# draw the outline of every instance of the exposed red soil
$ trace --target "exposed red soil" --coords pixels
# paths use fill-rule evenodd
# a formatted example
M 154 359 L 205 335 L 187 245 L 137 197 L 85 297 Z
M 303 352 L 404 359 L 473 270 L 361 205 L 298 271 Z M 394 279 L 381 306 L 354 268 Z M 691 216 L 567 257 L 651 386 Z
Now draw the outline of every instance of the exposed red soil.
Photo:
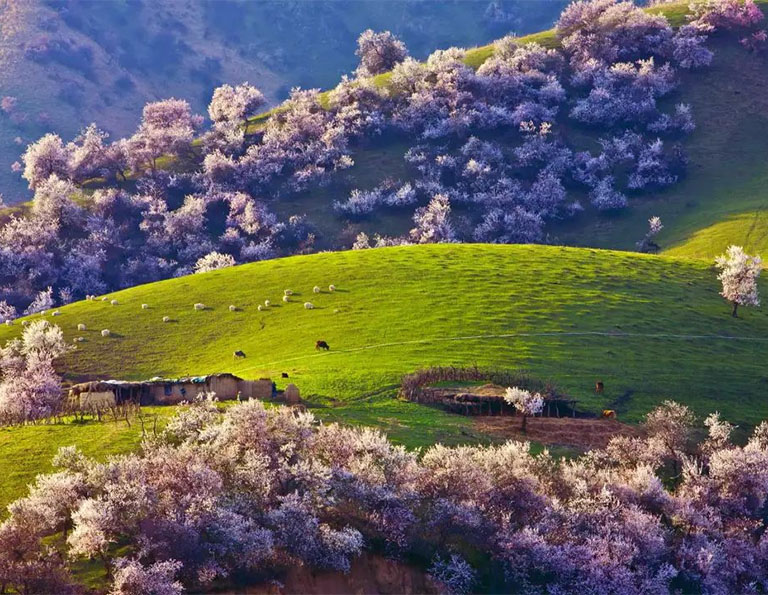
M 586 450 L 605 447 L 612 437 L 618 435 L 637 436 L 642 433 L 639 428 L 610 419 L 599 419 L 540 417 L 529 417 L 527 423 L 527 432 L 523 434 L 521 428 L 522 418 L 518 416 L 478 416 L 472 418 L 475 429 L 483 433 L 506 439 L 529 440 L 548 445 L 568 446 Z
M 411 565 L 377 555 L 365 553 L 353 561 L 349 574 L 327 571 L 314 571 L 304 566 L 295 567 L 278 583 L 256 585 L 232 592 L 240 595 L 285 595 L 290 594 L 325 595 L 379 594 L 384 595 L 435 594 L 439 591 L 423 570 Z

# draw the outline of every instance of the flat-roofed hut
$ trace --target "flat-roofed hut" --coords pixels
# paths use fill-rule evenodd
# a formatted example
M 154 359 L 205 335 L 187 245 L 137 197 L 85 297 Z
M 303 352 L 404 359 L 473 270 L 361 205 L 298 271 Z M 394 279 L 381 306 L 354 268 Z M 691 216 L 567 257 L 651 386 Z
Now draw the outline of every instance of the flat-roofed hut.
M 229 373 L 209 375 L 171 379 L 157 377 L 144 381 L 131 381 L 109 380 L 86 382 L 72 386 L 69 393 L 74 405 L 84 408 L 105 408 L 126 403 L 134 403 L 142 405 L 169 405 L 192 400 L 202 393 L 214 393 L 219 400 L 229 400 L 237 398 L 252 398 L 269 399 L 275 397 L 277 393 L 275 385 L 270 379 L 246 380 Z

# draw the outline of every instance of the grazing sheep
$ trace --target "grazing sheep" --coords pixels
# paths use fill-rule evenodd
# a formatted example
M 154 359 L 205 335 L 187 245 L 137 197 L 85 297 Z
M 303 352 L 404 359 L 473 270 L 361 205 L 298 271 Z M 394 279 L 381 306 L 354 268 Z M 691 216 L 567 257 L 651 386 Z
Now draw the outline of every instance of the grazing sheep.
M 318 294 L 322 291 L 321 290 L 319 286 L 315 286 L 314 288 L 313 286 L 313 293 Z
M 101 301 L 108 301 L 108 298 L 105 296 L 101 298 Z
M 229 311 L 232 312 L 233 312 L 237 311 L 237 307 L 234 305 L 230 305 L 229 307 Z
M 290 300 L 290 296 L 286 295 L 282 297 L 283 302 L 284 302 L 288 303 Z
M 286 296 L 290 296 L 293 295 L 293 291 L 289 289 L 285 289 L 284 291 L 284 295 Z
M 101 332 L 101 336 L 103 337 L 107 337 L 111 334 L 109 329 L 103 329 Z
M 52 313 L 52 316 L 57 316 L 61 315 L 61 312 L 58 310 L 57 310 Z
M 5 323 L 8 327 L 9 326 L 13 325 L 13 321 L 11 320 L 6 320 Z
M 77 330 L 81 331 L 85 331 L 86 329 L 86 325 L 82 323 L 81 323 L 77 325 Z
M 205 305 L 201 303 L 197 303 L 193 306 L 195 310 L 200 311 L 205 309 Z
M 264 306 L 268 308 L 271 304 L 270 300 L 265 300 L 264 305 Z
M 85 340 L 84 337 L 80 336 L 73 339 L 75 343 L 76 342 L 83 342 Z
M 171 320 L 169 316 L 164 316 L 162 319 L 163 322 L 166 323 L 171 321 L 169 320 Z
M 336 289 L 335 285 L 331 284 L 328 289 L 329 289 L 329 292 L 334 292 Z
M 140 305 L 142 306 L 140 307 L 145 310 L 148 309 L 149 309 L 149 305 L 145 303 L 145 304 Z
M 262 311 L 263 310 L 263 306 L 262 305 L 258 305 L 257 309 L 258 311 Z
M 114 299 L 113 298 L 110 302 L 112 306 L 118 305 L 118 300 Z
M 314 305 L 310 302 L 305 302 L 304 304 L 304 308 L 310 310 L 310 309 L 314 309 Z

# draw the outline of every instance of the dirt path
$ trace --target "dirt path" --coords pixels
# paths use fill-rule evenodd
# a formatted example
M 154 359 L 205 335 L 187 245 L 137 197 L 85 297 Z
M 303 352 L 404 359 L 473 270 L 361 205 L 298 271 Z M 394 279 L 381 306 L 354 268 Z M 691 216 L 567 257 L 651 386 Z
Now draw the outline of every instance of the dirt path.
M 618 435 L 637 436 L 641 433 L 639 428 L 615 420 L 601 419 L 539 417 L 529 418 L 527 424 L 527 434 L 521 432 L 521 418 L 506 416 L 478 416 L 473 419 L 473 426 L 477 431 L 504 439 L 530 440 L 548 445 L 567 446 L 586 450 L 604 447 L 612 437 Z

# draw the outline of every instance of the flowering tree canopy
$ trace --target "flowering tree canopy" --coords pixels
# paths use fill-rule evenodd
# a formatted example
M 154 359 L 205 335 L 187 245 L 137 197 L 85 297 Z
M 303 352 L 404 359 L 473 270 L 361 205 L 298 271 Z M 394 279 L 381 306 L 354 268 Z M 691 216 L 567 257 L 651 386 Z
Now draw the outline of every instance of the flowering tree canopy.
M 236 86 L 224 85 L 215 89 L 208 110 L 210 118 L 214 123 L 230 122 L 239 123 L 244 123 L 247 118 L 256 114 L 260 108 L 265 105 L 266 99 L 256 87 L 245 82 Z
M 392 70 L 398 64 L 405 60 L 408 54 L 405 44 L 389 31 L 378 33 L 368 29 L 359 36 L 357 43 L 358 47 L 356 54 L 360 59 L 359 72 L 364 76 L 371 76 Z
M 517 387 L 509 387 L 505 390 L 504 399 L 507 403 L 515 407 L 523 416 L 522 428 L 525 432 L 527 417 L 531 415 L 536 415 L 542 411 L 544 404 L 544 397 L 539 393 L 533 393 L 527 390 Z
M 54 461 L 55 473 L 38 476 L 27 496 L 13 503 L 0 527 L 0 573 L 8 589 L 18 591 L 34 575 L 36 592 L 71 592 L 73 579 L 67 561 L 95 557 L 110 570 L 112 593 L 177 595 L 184 588 L 202 592 L 255 570 L 267 581 L 291 563 L 347 571 L 362 548 L 374 543 L 400 555 L 416 554 L 432 562 L 429 573 L 444 592 L 546 590 L 602 593 L 743 592 L 768 581 L 764 504 L 768 495 L 768 423 L 760 424 L 742 446 L 730 441 L 732 426 L 715 414 L 705 419 L 706 438 L 696 445 L 692 411 L 671 401 L 648 413 L 643 436 L 613 438 L 605 448 L 565 460 L 544 452 L 532 454 L 529 443 L 512 441 L 492 446 L 429 447 L 421 456 L 392 444 L 377 430 L 316 423 L 312 414 L 245 401 L 221 411 L 209 395 L 182 409 L 155 440 L 146 442 L 140 452 L 101 461 L 88 459 L 74 447 L 61 448 Z M 47 543 L 64 535 L 66 555 L 48 555 Z M 512 389 L 518 402 L 531 404 L 535 400 Z M 117 544 L 132 557 L 116 557 Z M 668 461 L 673 460 L 678 470 L 669 475 Z M 462 543 L 462 556 L 453 548 Z
M 722 284 L 721 295 L 733 304 L 732 315 L 736 318 L 738 306 L 759 306 L 760 302 L 758 293 L 757 280 L 762 270 L 762 259 L 758 256 L 751 256 L 745 253 L 741 246 L 730 245 L 725 254 L 717 257 L 715 261 L 717 267 L 720 271 L 718 278 Z

